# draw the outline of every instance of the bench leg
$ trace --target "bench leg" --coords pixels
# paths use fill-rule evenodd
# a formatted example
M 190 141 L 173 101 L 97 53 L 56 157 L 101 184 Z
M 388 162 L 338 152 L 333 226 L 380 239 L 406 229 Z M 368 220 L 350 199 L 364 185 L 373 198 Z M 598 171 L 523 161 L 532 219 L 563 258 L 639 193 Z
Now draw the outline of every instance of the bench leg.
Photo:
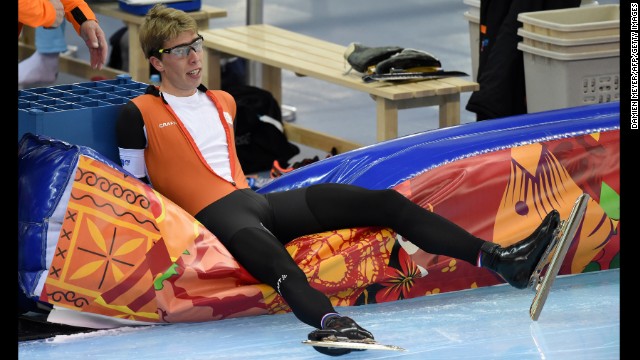
M 145 57 L 140 45 L 139 40 L 139 25 L 128 23 L 129 57 L 129 73 L 134 81 L 145 83 L 149 83 L 150 77 L 150 73 L 149 69 L 150 65 L 149 61 Z
M 396 102 L 380 97 L 375 97 L 377 118 L 377 142 L 397 138 L 398 134 L 398 106 Z
M 456 93 L 454 94 L 440 95 L 439 114 L 439 127 L 442 128 L 446 127 L 460 124 L 460 93 Z
M 278 102 L 278 104 L 282 105 L 282 80 L 281 69 L 265 64 L 261 64 L 262 68 L 262 88 L 270 92 Z
M 206 71 L 202 78 L 205 86 L 209 89 L 214 90 L 221 89 L 221 67 L 220 63 L 222 57 L 220 53 L 214 50 L 205 47 L 205 51 L 204 58 L 207 58 L 203 65 L 206 66 Z

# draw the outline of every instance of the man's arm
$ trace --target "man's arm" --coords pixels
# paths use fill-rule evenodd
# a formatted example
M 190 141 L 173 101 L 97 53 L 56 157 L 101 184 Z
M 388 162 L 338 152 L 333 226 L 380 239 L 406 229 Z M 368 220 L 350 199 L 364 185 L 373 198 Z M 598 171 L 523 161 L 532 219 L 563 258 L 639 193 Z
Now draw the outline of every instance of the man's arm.
M 39 26 L 50 27 L 57 27 L 64 19 L 64 9 L 62 3 L 58 0 L 48 1 L 50 0 L 18 0 L 18 21 L 26 25 L 34 28 Z
M 116 134 L 121 163 L 122 167 L 134 176 L 146 183 L 150 183 L 146 173 L 146 169 L 144 159 L 144 150 L 146 146 L 146 136 L 144 130 L 144 123 L 141 113 L 135 104 L 131 101 L 123 106 L 116 123 Z
M 93 20 L 97 22 L 97 17 L 86 2 L 87 1 L 81 0 L 60 0 L 64 6 L 65 16 L 68 21 L 72 24 L 77 34 L 81 36 L 81 30 L 80 28 L 83 23 L 88 20 Z
M 93 69 L 101 69 L 106 62 L 108 51 L 108 44 L 106 36 L 98 23 L 97 18 L 95 14 L 84 0 L 62 0 L 66 14 L 66 19 L 71 22 L 75 30 L 84 41 L 90 53 L 90 63 Z

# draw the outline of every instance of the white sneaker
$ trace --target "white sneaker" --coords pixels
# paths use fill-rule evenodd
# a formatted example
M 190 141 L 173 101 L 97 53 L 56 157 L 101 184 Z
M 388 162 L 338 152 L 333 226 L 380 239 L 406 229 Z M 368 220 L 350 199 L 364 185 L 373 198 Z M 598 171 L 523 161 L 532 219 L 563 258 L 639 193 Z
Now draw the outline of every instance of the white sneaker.
M 34 52 L 30 57 L 22 61 L 18 65 L 18 85 L 20 88 L 31 87 L 38 85 L 49 85 L 54 83 L 57 79 L 59 63 L 59 54 L 42 54 L 38 52 Z
M 281 114 L 282 120 L 287 122 L 291 122 L 295 121 L 296 117 L 297 108 L 292 106 L 286 105 L 281 105 Z

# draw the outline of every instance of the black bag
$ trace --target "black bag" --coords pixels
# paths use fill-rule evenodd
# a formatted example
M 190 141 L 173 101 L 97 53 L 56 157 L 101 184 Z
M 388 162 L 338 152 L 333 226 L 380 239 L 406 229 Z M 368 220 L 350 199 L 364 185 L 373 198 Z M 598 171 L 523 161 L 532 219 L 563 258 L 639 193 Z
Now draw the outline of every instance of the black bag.
M 111 50 L 107 66 L 115 69 L 119 69 L 124 71 L 128 71 L 128 38 L 127 34 L 129 29 L 125 26 L 117 30 L 109 39 L 110 46 L 110 50 Z
M 237 153 L 244 172 L 248 174 L 271 170 L 274 160 L 277 160 L 283 166 L 288 166 L 288 161 L 300 152 L 299 147 L 289 142 L 282 130 L 282 120 L 280 106 L 271 93 L 259 88 L 247 85 L 237 85 L 222 88 L 234 97 L 237 105 L 235 124 L 235 136 Z M 265 114 L 272 119 L 264 121 L 259 118 Z

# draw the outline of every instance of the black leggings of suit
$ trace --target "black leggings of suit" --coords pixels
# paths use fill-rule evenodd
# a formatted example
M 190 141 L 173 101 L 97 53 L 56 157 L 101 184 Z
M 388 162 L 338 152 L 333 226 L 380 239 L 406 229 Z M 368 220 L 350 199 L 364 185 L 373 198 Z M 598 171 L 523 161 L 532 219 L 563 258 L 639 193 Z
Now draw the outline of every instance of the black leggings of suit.
M 284 245 L 296 238 L 305 235 L 354 227 L 375 226 L 389 227 L 428 253 L 449 256 L 475 264 L 480 248 L 484 241 L 475 237 L 452 222 L 415 204 L 395 190 L 368 190 L 357 186 L 342 184 L 319 184 L 304 188 L 261 195 L 249 189 L 238 190 L 211 204 L 194 216 L 218 238 L 240 264 L 258 280 L 273 287 L 282 296 L 298 319 L 313 327 L 321 327 L 321 320 L 324 315 L 335 310 L 326 296 L 309 285 L 305 275 L 286 250 Z

